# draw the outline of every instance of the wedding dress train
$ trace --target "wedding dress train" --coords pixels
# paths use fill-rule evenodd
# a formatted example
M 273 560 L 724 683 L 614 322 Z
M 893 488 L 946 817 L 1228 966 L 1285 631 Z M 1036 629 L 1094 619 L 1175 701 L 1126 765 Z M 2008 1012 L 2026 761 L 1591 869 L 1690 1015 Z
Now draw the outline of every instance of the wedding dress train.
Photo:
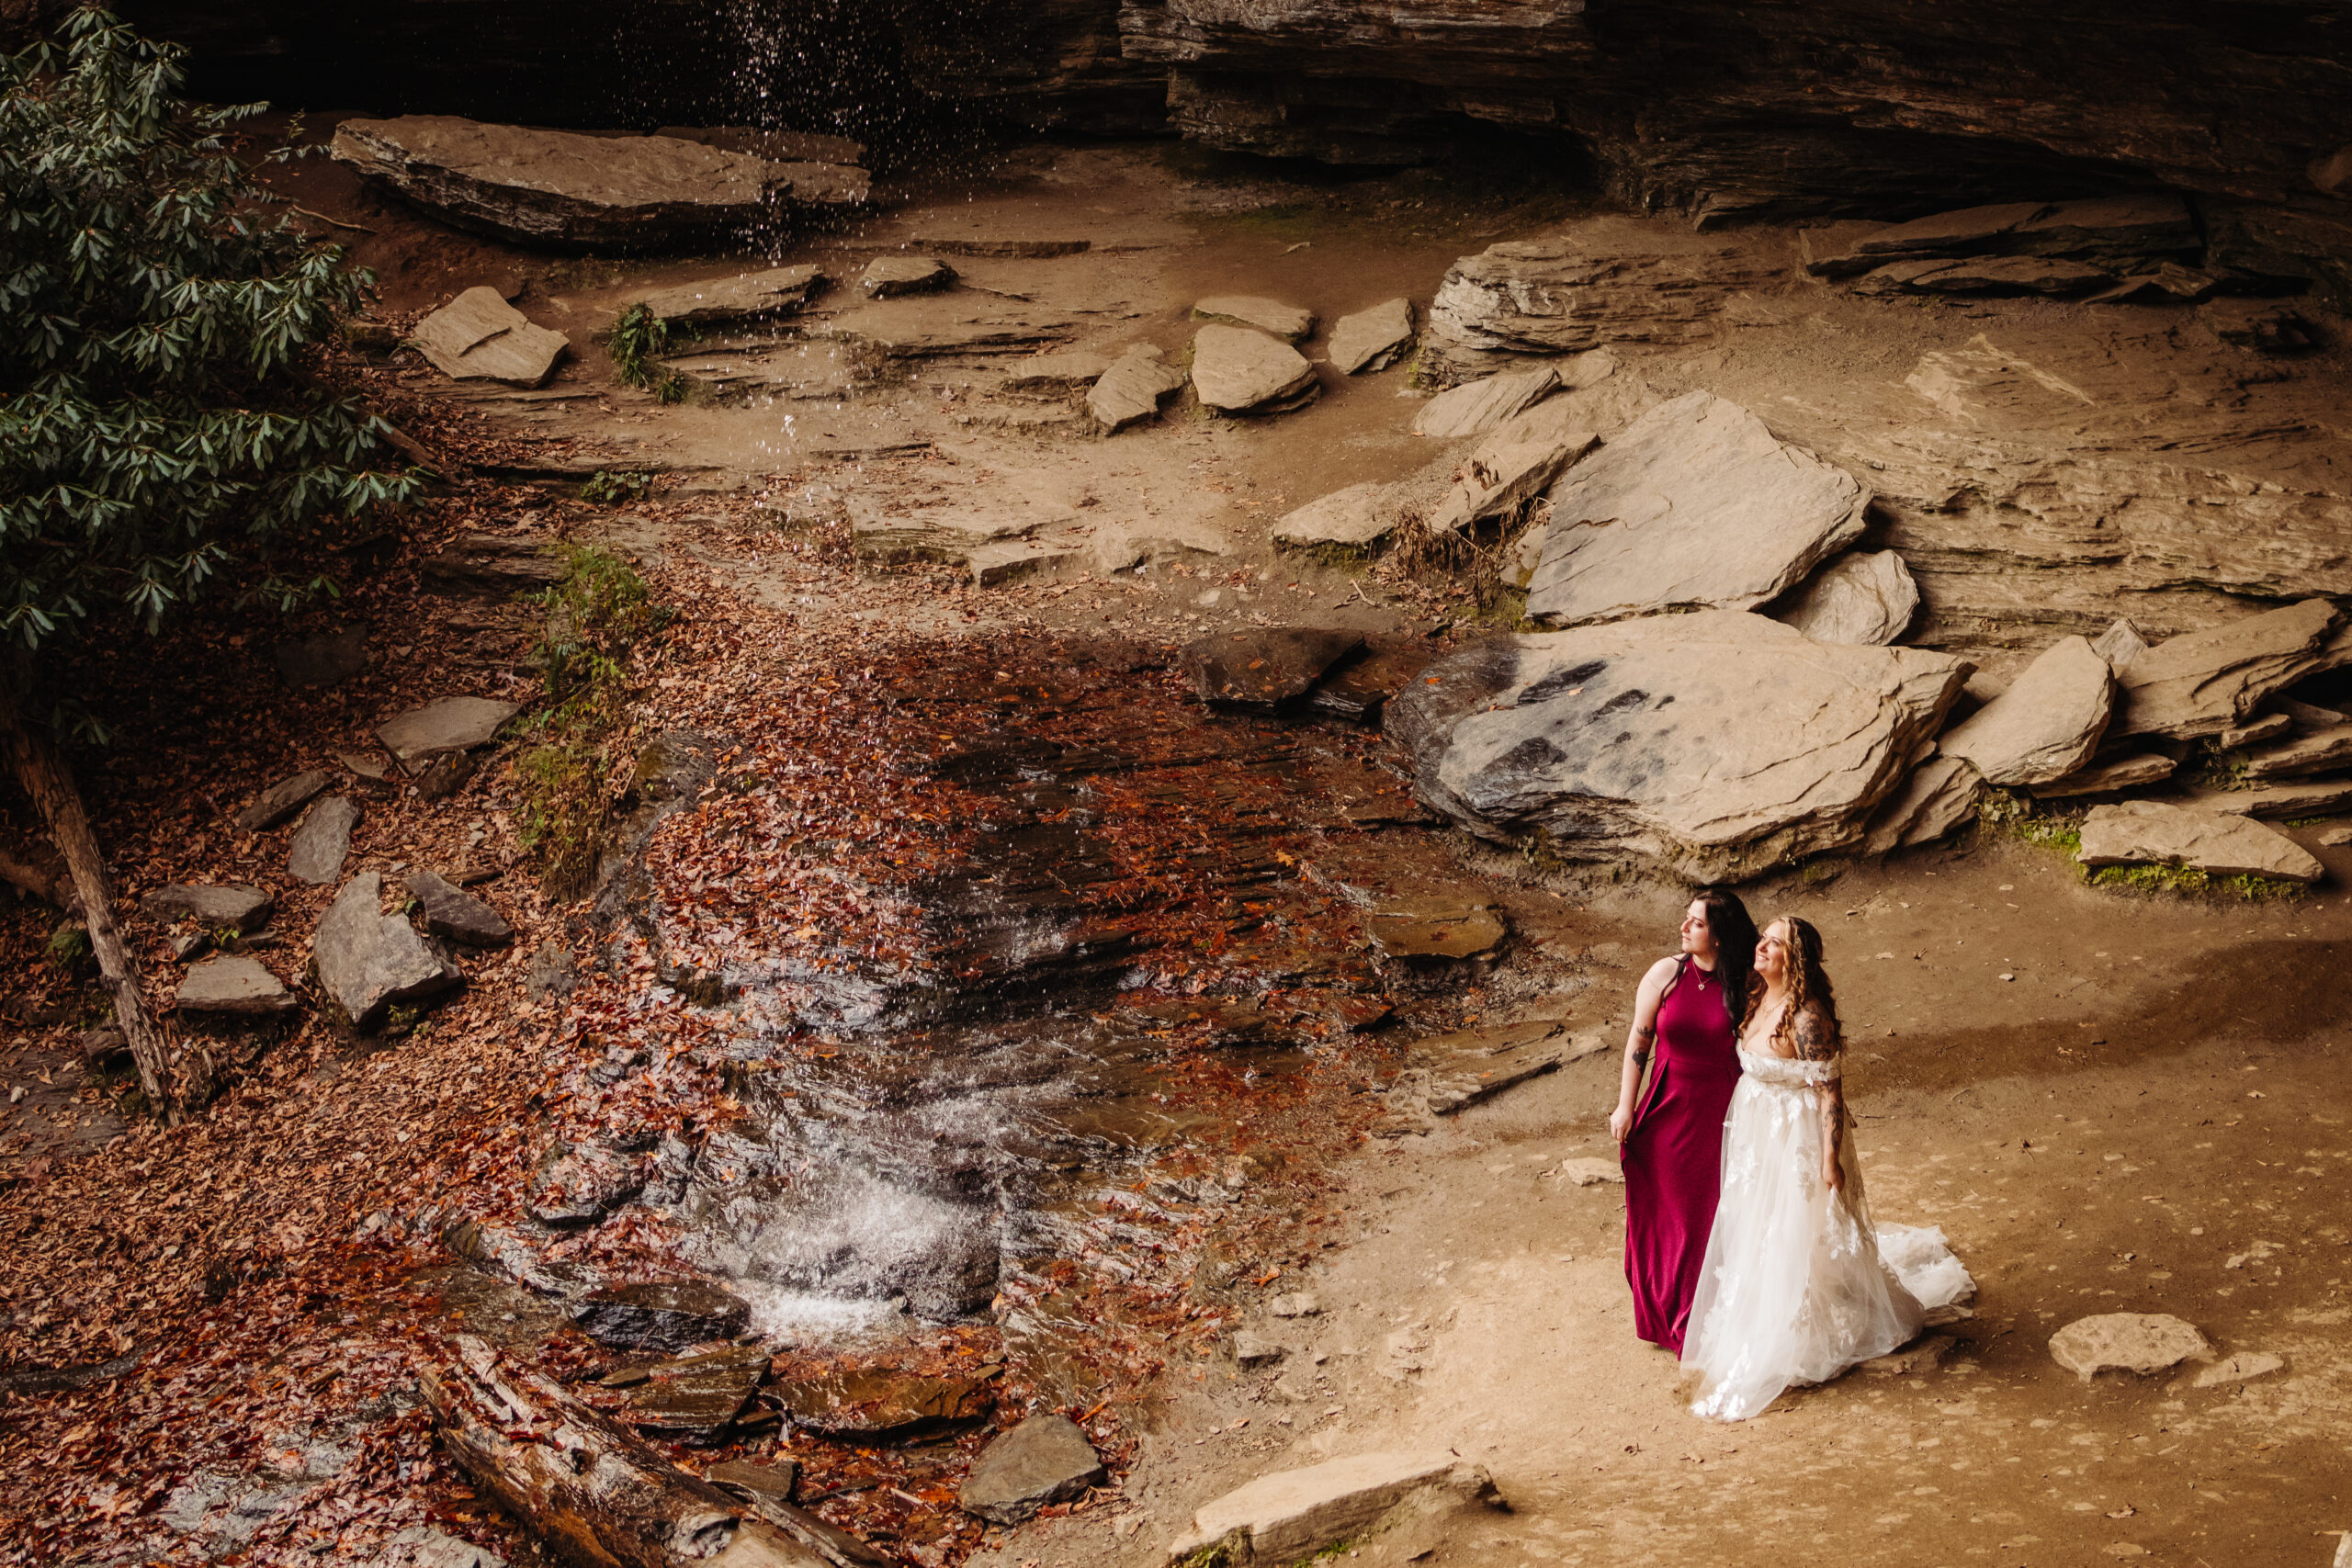
M 1732 1098 L 1723 1144 L 1720 1196 L 1691 1311 L 1682 1366 L 1700 1379 L 1694 1414 L 1726 1421 L 1757 1416 L 1791 1384 L 1824 1382 L 1855 1363 L 1897 1349 L 1919 1331 L 1928 1312 L 1965 1301 L 1975 1286 L 1937 1228 L 1871 1225 L 1851 1136 L 1841 1145 L 1844 1193 L 1833 1192 L 1822 1179 L 1822 1111 L 1815 1086 L 1838 1077 L 1841 1064 L 1756 1055 L 1739 1051 L 1743 1075 Z

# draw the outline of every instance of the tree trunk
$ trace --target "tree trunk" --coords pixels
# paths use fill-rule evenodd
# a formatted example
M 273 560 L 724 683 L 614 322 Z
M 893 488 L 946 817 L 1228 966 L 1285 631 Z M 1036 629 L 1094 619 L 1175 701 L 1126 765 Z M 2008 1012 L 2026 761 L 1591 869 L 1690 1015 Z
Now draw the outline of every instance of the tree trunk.
M 199 1054 L 191 1054 L 174 1096 L 169 1042 L 146 1005 L 135 960 L 126 948 L 114 917 L 112 887 L 74 779 L 45 728 L 26 721 L 13 671 L 0 671 L 0 724 L 17 777 L 40 815 L 70 874 L 93 952 L 113 999 L 116 1017 L 132 1054 L 146 1097 L 158 1112 L 177 1117 L 207 1097 L 210 1089 L 209 1062 Z
M 827 1556 L 765 1519 L 718 1488 L 670 1464 L 633 1433 L 584 1406 L 543 1377 L 502 1359 L 496 1348 L 478 1336 L 454 1335 L 455 1366 L 424 1371 L 421 1380 L 425 1399 L 438 1419 L 444 1444 L 463 1469 L 568 1562 L 589 1568 L 833 1568 Z

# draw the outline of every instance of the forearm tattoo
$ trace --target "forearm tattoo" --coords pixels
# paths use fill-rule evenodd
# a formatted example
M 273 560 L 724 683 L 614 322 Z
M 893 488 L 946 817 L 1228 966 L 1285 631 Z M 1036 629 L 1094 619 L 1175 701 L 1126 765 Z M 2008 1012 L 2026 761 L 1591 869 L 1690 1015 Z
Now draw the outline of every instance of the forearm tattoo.
M 1637 1066 L 1646 1066 L 1652 1055 L 1656 1035 L 1655 1025 L 1637 1024 L 1634 1031 L 1634 1040 L 1631 1052 L 1632 1059 Z

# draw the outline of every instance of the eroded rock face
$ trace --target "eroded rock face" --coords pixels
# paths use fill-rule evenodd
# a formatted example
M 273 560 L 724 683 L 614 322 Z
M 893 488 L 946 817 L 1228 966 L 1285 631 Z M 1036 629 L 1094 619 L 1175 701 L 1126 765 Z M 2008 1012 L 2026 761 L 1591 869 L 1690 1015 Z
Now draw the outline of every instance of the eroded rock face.
M 1773 600 L 1860 536 L 1870 495 L 1851 475 L 1775 438 L 1756 416 L 1736 404 L 1702 390 L 1654 408 L 1569 471 L 1551 491 L 1552 517 L 1528 596 L 1527 614 L 1541 622 L 1569 626 L 1695 608 L 1752 609 Z
M 2245 617 L 2208 630 L 2172 637 L 2139 655 L 2120 672 L 2121 705 L 2112 732 L 2118 736 L 2144 735 L 2177 739 L 2216 735 L 2247 718 L 2260 701 L 2316 670 L 2341 614 L 2326 600 L 2309 599 L 2296 604 Z
M 1426 343 L 1428 368 L 1475 375 L 1487 355 L 1501 354 L 1567 354 L 1623 343 L 1680 345 L 1709 338 L 1729 293 L 1766 280 L 1765 268 L 1720 245 L 1662 254 L 1600 254 L 1563 239 L 1504 242 L 1456 263 L 1442 281 L 1430 309 Z
M 1892 792 L 1958 695 L 1971 667 L 1962 660 L 1920 650 L 1820 645 L 1761 615 L 1711 611 L 1504 638 L 1473 646 L 1432 665 L 1388 705 L 1384 727 L 1411 750 L 1419 797 L 1479 835 L 1499 840 L 1540 829 L 1556 852 L 1570 858 L 1655 860 L 1697 880 L 1746 878 L 1788 859 L 1858 843 L 1872 809 Z

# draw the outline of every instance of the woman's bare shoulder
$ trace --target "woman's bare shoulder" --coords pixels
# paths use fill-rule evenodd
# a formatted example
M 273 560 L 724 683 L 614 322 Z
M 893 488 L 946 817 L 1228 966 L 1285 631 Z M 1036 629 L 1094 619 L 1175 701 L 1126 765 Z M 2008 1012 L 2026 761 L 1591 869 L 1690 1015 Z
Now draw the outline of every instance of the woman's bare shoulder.
M 1656 987 L 1664 986 L 1679 973 L 1682 963 L 1679 956 L 1667 956 L 1657 960 L 1646 971 L 1641 984 L 1645 987 Z

